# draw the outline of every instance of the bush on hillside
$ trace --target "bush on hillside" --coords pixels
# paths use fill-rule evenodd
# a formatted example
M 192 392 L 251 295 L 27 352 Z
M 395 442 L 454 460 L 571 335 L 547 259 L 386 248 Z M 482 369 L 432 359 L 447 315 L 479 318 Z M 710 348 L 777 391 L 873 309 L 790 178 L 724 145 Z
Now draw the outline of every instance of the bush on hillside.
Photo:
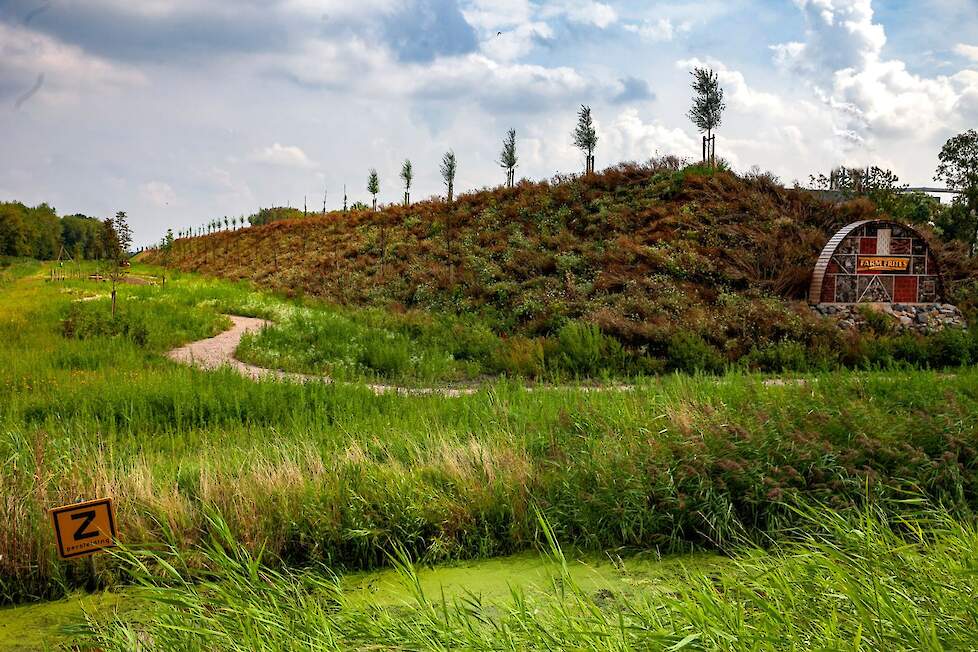
M 783 341 L 760 348 L 755 348 L 743 358 L 742 364 L 750 370 L 766 372 L 782 372 L 789 371 L 796 372 L 807 371 L 813 367 L 818 368 L 818 364 L 813 364 L 806 349 L 801 343 L 792 341 Z
M 864 321 L 869 332 L 878 335 L 887 335 L 893 332 L 896 327 L 896 320 L 893 316 L 868 306 L 860 306 L 858 312 Z
M 590 377 L 598 376 L 603 373 L 614 374 L 625 371 L 626 363 L 626 354 L 620 343 L 613 338 L 605 336 L 597 325 L 576 321 L 567 324 L 560 331 L 557 339 L 558 351 L 554 356 L 557 366 L 577 376 Z
M 943 368 L 968 365 L 973 362 L 972 353 L 974 345 L 973 337 L 966 331 L 955 329 L 947 329 L 928 337 L 927 342 L 927 363 L 933 368 Z
M 715 373 L 723 370 L 724 361 L 718 350 L 706 342 L 700 335 L 693 333 L 685 332 L 676 334 L 670 338 L 667 350 L 668 365 L 671 370 L 682 371 L 690 373 L 702 372 Z
M 535 378 L 544 377 L 546 370 L 546 356 L 543 338 L 529 338 L 518 335 L 503 340 L 499 353 L 497 364 L 498 370 L 515 377 Z

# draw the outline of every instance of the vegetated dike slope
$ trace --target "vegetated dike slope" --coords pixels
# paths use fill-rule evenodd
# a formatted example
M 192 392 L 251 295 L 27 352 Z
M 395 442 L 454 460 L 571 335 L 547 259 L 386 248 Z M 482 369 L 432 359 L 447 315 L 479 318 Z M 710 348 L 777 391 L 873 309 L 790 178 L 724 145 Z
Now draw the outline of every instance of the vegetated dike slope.
M 646 165 L 623 164 L 587 177 L 571 176 L 464 194 L 451 205 L 440 198 L 372 211 L 337 212 L 175 242 L 169 265 L 235 279 L 251 279 L 267 289 L 322 297 L 341 304 L 415 308 L 481 314 L 500 332 L 535 336 L 556 333 L 569 319 L 593 323 L 631 349 L 659 353 L 677 333 L 697 333 L 733 360 L 754 347 L 789 339 L 817 347 L 819 338 L 835 339 L 828 325 L 816 321 L 802 304 L 814 262 L 832 231 L 847 223 L 876 216 L 876 208 L 866 199 L 833 205 L 802 191 L 785 188 L 764 177 L 742 178 L 733 174 L 652 162 Z M 958 258 L 939 246 L 935 248 L 951 282 L 967 274 L 952 263 Z M 148 252 L 142 259 L 152 263 L 163 262 L 160 252 Z

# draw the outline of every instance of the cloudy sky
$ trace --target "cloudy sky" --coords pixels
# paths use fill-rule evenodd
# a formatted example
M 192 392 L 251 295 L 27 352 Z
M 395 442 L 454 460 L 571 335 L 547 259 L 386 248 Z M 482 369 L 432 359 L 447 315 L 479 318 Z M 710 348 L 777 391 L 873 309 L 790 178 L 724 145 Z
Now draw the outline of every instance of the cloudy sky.
M 180 228 L 219 217 L 252 213 L 260 205 L 321 206 L 324 187 L 329 208 L 341 206 L 344 183 L 351 200 L 367 200 L 366 171 L 375 166 L 381 175 L 381 202 L 400 198 L 397 172 L 405 156 L 416 163 L 416 198 L 441 191 L 436 162 L 449 147 L 459 155 L 458 187 L 465 189 L 500 184 L 506 177 L 495 163 L 506 128 L 519 131 L 520 177 L 541 178 L 583 167 L 569 137 L 578 104 L 591 104 L 599 129 L 598 166 L 667 153 L 696 157 L 699 137 L 687 118 L 690 68 L 705 64 L 718 70 L 729 103 L 717 150 L 741 171 L 757 164 L 790 182 L 842 162 L 890 167 L 911 184 L 929 183 L 940 146 L 950 135 L 978 126 L 978 0 L 705 0 L 701 2 L 625 0 L 0 0 L 0 200 L 47 201 L 63 213 L 81 212 L 101 216 L 127 210 L 139 244 L 155 241 L 167 227 Z

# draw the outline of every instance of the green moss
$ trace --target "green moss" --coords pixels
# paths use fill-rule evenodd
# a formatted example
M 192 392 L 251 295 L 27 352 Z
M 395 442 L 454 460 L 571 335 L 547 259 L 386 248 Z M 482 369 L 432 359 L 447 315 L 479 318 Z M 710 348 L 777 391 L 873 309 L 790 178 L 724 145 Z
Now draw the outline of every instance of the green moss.
M 75 594 L 62 600 L 21 606 L 0 608 L 0 652 L 23 652 L 57 648 L 71 643 L 72 636 L 63 630 L 67 627 L 84 623 L 86 613 L 97 613 L 103 616 L 107 615 L 118 609 L 123 602 L 122 596 L 112 593 L 100 593 L 91 595 Z
M 621 558 L 614 555 L 576 554 L 567 552 L 568 569 L 571 577 L 578 586 L 592 594 L 611 594 L 625 596 L 640 593 L 646 595 L 676 589 L 676 580 L 691 572 L 704 575 L 721 572 L 732 563 L 729 559 L 713 554 L 676 555 L 658 558 L 650 554 L 628 556 Z M 534 552 L 500 558 L 416 569 L 422 590 L 430 599 L 439 599 L 442 595 L 449 600 L 474 595 L 486 601 L 498 602 L 510 597 L 512 588 L 518 588 L 528 595 L 552 592 L 554 579 L 560 575 L 560 568 L 556 563 Z M 350 604 L 385 606 L 400 604 L 410 599 L 411 593 L 402 576 L 395 569 L 367 573 L 354 573 L 344 577 L 341 584 Z

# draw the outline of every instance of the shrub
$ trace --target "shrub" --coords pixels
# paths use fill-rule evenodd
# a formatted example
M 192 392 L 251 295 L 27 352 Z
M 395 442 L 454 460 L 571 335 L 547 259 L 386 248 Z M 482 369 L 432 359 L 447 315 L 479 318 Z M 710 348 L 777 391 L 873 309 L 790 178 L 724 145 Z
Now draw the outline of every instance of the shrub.
M 886 335 L 891 333 L 895 327 L 895 321 L 892 316 L 880 311 L 871 308 L 867 306 L 860 306 L 859 311 L 860 315 L 864 320 L 868 329 L 873 333 L 877 335 Z
M 512 375 L 533 378 L 541 376 L 545 373 L 545 357 L 543 341 L 541 338 L 529 338 L 522 336 L 514 336 L 503 341 L 498 357 L 498 364 L 500 370 Z
M 495 356 L 500 345 L 500 338 L 486 325 L 473 320 L 463 324 L 456 324 L 437 330 L 437 336 L 442 337 L 442 344 L 448 348 L 456 359 L 476 361 L 485 365 Z
M 64 337 L 82 340 L 103 337 L 127 339 L 140 347 L 155 351 L 162 351 L 182 343 L 211 336 L 227 325 L 227 320 L 209 308 L 144 299 L 139 297 L 130 297 L 119 303 L 116 316 L 112 316 L 107 299 L 73 303 L 68 306 L 61 321 L 61 330 Z
M 604 366 L 604 356 L 607 348 L 604 336 L 596 324 L 590 324 L 574 321 L 561 328 L 557 338 L 560 345 L 559 365 L 576 374 L 595 374 Z
M 926 366 L 928 353 L 926 340 L 921 335 L 912 333 L 905 333 L 892 339 L 892 350 L 894 359 L 908 364 L 914 366 Z
M 73 303 L 62 322 L 62 332 L 65 337 L 83 340 L 98 337 L 123 337 L 142 347 L 146 346 L 149 341 L 149 326 L 143 313 L 128 306 L 120 306 L 114 318 L 104 302 Z
M 669 369 L 690 372 L 716 372 L 721 371 L 724 365 L 723 360 L 717 349 L 705 341 L 702 337 L 694 333 L 685 332 L 675 334 L 670 338 L 667 349 Z
M 811 368 L 807 351 L 801 343 L 792 341 L 782 341 L 759 349 L 755 347 L 744 359 L 745 366 L 751 369 L 770 372 L 791 371 L 805 371 Z
M 388 335 L 381 333 L 365 338 L 363 350 L 359 360 L 362 365 L 385 376 L 398 376 L 406 373 L 411 368 L 411 342 L 405 338 Z
M 959 329 L 946 329 L 929 337 L 927 341 L 927 359 L 930 367 L 940 367 L 963 366 L 969 364 L 972 359 L 971 351 L 972 347 L 972 339 L 967 332 Z
M 887 369 L 895 366 L 894 346 L 892 338 L 886 337 L 866 337 L 863 349 L 864 355 L 864 359 L 861 366 L 865 368 L 880 369 Z

